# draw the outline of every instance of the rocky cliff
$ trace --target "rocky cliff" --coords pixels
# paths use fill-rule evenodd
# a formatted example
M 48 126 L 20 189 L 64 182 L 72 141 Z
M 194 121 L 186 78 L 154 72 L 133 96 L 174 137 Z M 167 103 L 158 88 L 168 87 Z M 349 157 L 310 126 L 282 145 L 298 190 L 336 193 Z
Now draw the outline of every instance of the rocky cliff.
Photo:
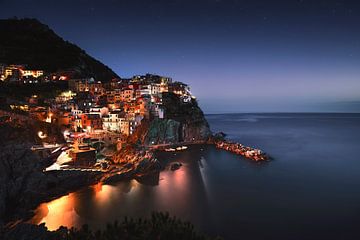
M 163 93 L 163 105 L 165 109 L 165 119 L 154 119 L 148 123 L 147 131 L 144 135 L 143 142 L 146 144 L 164 144 L 173 143 L 207 141 L 211 135 L 209 125 L 202 111 L 198 105 L 196 99 L 192 99 L 188 102 L 184 102 L 182 98 L 175 94 L 171 93 Z
M 40 143 L 37 132 L 40 128 L 48 135 L 47 140 L 61 141 L 61 132 L 53 126 L 42 123 L 35 124 L 30 120 L 22 121 L 18 119 L 10 122 L 0 123 L 0 134 L 1 138 L 0 143 L 0 228 L 3 223 L 21 218 L 29 214 L 29 210 L 35 207 L 41 202 L 48 200 L 53 197 L 62 195 L 81 186 L 89 184 L 95 181 L 97 176 L 93 173 L 78 173 L 64 172 L 44 173 L 42 170 L 51 163 L 47 158 L 42 157 L 30 150 L 32 145 Z

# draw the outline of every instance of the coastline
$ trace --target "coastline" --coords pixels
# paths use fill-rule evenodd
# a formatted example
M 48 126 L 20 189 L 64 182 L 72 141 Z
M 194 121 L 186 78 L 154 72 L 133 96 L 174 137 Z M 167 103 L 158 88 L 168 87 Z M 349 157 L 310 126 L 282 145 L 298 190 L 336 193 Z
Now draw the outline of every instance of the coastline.
M 156 184 L 156 179 L 147 176 L 159 175 L 160 171 L 164 168 L 154 156 L 155 151 L 164 151 L 168 148 L 175 148 L 183 146 L 188 146 L 205 144 L 217 146 L 221 143 L 228 143 L 224 134 L 219 134 L 211 135 L 205 141 L 200 132 L 193 130 L 187 141 L 171 142 L 164 144 L 158 144 L 146 145 L 145 142 L 135 148 L 136 144 L 130 144 L 128 149 L 124 149 L 116 153 L 113 159 L 113 163 L 108 171 L 102 172 L 64 171 L 57 171 L 43 172 L 43 169 L 49 166 L 55 160 L 49 161 L 50 153 L 40 156 L 29 150 L 25 150 L 20 147 L 19 150 L 31 153 L 29 156 L 29 163 L 35 160 L 37 162 L 36 167 L 31 167 L 29 180 L 20 173 L 19 177 L 26 181 L 33 183 L 28 187 L 20 188 L 19 196 L 25 194 L 26 197 L 19 200 L 21 204 L 14 205 L 11 202 L 7 207 L 7 218 L 3 220 L 6 223 L 5 228 L 13 227 L 19 223 L 29 221 L 34 215 L 35 209 L 42 203 L 46 203 L 78 190 L 101 182 L 107 184 L 113 183 L 127 179 L 136 179 L 142 181 L 155 181 L 151 184 Z M 23 139 L 28 145 L 36 143 L 32 136 L 39 130 L 32 128 L 28 129 L 25 121 L 21 120 L 23 118 L 29 118 L 17 115 L 19 114 L 11 114 L 12 118 L 19 119 L 24 123 L 21 125 L 15 125 L 16 130 L 9 135 L 22 135 L 24 131 L 30 136 Z M 59 129 L 56 129 L 54 125 L 50 124 L 45 124 L 49 128 L 54 128 L 50 132 L 49 137 L 53 138 L 55 136 L 60 137 Z M 23 160 L 20 153 L 19 158 L 9 165 L 15 165 L 20 164 Z M 160 134 L 160 127 L 155 125 L 156 134 Z M 239 154 L 246 158 L 256 160 L 244 154 Z M 161 138 L 157 142 L 166 141 L 167 137 Z M 233 153 L 238 154 L 230 149 L 222 148 Z M 204 125 L 207 126 L 206 120 L 202 120 Z M 18 144 L 16 137 L 13 144 Z M 7 112 L 1 112 L 2 115 L 7 115 Z M 138 136 L 146 136 L 144 132 Z M 6 123 L 13 127 L 13 123 Z M 196 138 L 193 141 L 190 136 Z M 35 120 L 32 124 L 36 124 Z
M 55 188 L 51 191 L 37 195 L 37 198 L 33 198 L 30 204 L 19 209 L 15 213 L 11 221 L 7 222 L 6 227 L 14 227 L 16 224 L 24 222 L 29 222 L 34 215 L 34 211 L 40 204 L 49 202 L 73 192 L 101 183 L 106 184 L 111 184 L 126 180 L 135 179 L 141 181 L 145 179 L 149 179 L 154 180 L 153 176 L 158 176 L 160 172 L 164 169 L 161 162 L 154 158 L 146 162 L 145 168 L 143 164 L 145 158 L 140 157 L 136 151 L 132 157 L 136 157 L 135 168 L 129 168 L 124 171 L 98 172 L 61 171 L 52 171 L 45 173 L 50 177 L 56 177 L 60 183 L 65 184 Z M 211 145 L 219 149 L 218 144 L 220 142 L 206 141 L 199 141 L 195 142 L 166 144 L 149 147 L 153 153 L 158 152 L 165 152 L 165 149 L 170 147 L 187 146 L 192 146 Z M 238 154 L 231 150 L 223 148 L 225 150 L 252 160 L 257 161 L 250 157 L 247 157 L 241 154 Z M 265 161 L 269 159 L 261 159 Z M 67 183 L 72 183 L 71 185 Z

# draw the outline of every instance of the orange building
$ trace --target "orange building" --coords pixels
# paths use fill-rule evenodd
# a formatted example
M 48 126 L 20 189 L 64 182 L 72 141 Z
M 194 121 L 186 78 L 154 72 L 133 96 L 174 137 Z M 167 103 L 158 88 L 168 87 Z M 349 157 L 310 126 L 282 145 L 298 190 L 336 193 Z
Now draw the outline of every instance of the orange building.
M 83 114 L 81 117 L 82 128 L 84 129 L 91 130 L 89 131 L 93 130 L 102 129 L 102 121 L 101 117 L 97 114 Z

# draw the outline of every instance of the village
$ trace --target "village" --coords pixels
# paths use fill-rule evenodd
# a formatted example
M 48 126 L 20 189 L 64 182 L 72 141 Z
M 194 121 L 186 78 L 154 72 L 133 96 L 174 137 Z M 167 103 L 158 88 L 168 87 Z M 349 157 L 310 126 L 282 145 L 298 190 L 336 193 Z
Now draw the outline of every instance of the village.
M 31 89 L 47 83 L 65 83 L 66 87 L 51 98 L 47 98 L 34 94 L 21 101 L 9 98 L 2 99 L 3 104 L 8 106 L 12 112 L 26 115 L 33 119 L 55 125 L 62 130 L 63 136 L 66 141 L 65 148 L 59 148 L 58 143 L 45 141 L 47 136 L 40 130 L 37 137 L 44 140 L 42 145 L 33 147 L 34 151 L 45 149 L 58 150 L 57 161 L 46 170 L 58 170 L 81 169 L 108 171 L 110 165 L 113 161 L 114 155 L 124 148 L 129 138 L 141 124 L 143 120 L 166 119 L 166 109 L 163 103 L 163 96 L 170 93 L 175 95 L 185 104 L 196 98 L 191 94 L 190 89 L 186 84 L 174 81 L 170 78 L 151 74 L 133 76 L 128 79 L 120 79 L 116 78 L 106 82 L 92 78 L 74 78 L 71 72 L 46 73 L 42 70 L 29 69 L 22 65 L 0 65 L 0 75 L 1 81 L 13 85 L 30 87 Z M 267 156 L 259 150 L 221 140 L 210 139 L 205 143 L 214 143 L 217 148 L 223 149 L 256 161 L 268 160 Z M 166 151 L 182 151 L 188 147 L 177 144 L 177 148 L 173 148 L 167 144 L 163 145 L 146 146 L 153 149 L 162 149 Z M 116 162 L 130 163 L 121 159 Z M 143 155 L 150 155 L 149 151 Z M 193 141 L 194 144 L 200 141 Z
M 92 166 L 98 162 L 112 156 L 123 147 L 129 137 L 141 123 L 143 119 L 163 119 L 167 115 L 162 102 L 162 94 L 171 93 L 176 94 L 184 103 L 190 102 L 193 97 L 187 84 L 175 82 L 170 78 L 149 74 L 142 76 L 135 76 L 129 79 L 113 79 L 109 82 L 104 83 L 93 78 L 74 79 L 69 75 L 51 74 L 45 75 L 43 70 L 28 70 L 20 65 L 11 65 L 9 66 L 2 66 L 0 74 L 2 81 L 6 81 L 11 84 L 36 86 L 42 83 L 51 82 L 67 82 L 69 89 L 61 92 L 53 98 L 45 99 L 35 94 L 29 97 L 24 101 L 16 101 L 12 99 L 4 99 L 12 111 L 26 114 L 32 118 L 56 125 L 62 129 L 65 139 L 72 147 L 66 157 L 62 156 L 63 160 L 67 158 L 78 166 Z M 39 138 L 46 138 L 39 132 Z

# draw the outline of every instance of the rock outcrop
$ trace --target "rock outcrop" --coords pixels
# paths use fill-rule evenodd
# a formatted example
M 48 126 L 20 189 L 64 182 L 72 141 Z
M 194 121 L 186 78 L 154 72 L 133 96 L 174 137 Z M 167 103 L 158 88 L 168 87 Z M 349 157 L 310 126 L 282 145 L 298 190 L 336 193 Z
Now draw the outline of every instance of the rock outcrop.
M 164 144 L 169 144 L 185 142 L 196 142 L 208 140 L 211 136 L 209 125 L 202 111 L 198 105 L 196 99 L 191 99 L 191 101 L 185 102 L 178 95 L 171 93 L 163 93 L 163 105 L 165 109 L 165 119 L 155 119 L 149 122 L 148 125 L 147 132 L 143 133 L 144 136 L 143 141 L 145 145 Z
M 4 147 L 13 145 L 24 144 L 28 145 L 41 144 L 42 142 L 53 143 L 65 143 L 64 137 L 60 130 L 56 125 L 41 121 L 39 121 L 27 115 L 18 114 L 11 112 L 0 110 L 0 117 L 5 117 L 9 119 L 7 122 L 0 122 L 0 132 L 1 136 L 0 141 L 0 147 Z M 39 138 L 38 134 L 40 130 L 45 138 L 41 139 Z
M 148 131 L 146 135 L 145 142 L 145 144 L 149 145 L 150 144 L 156 144 L 175 143 L 179 142 L 181 139 L 181 133 L 180 135 L 181 126 L 180 122 L 177 121 L 172 119 L 156 119 L 150 122 Z
M 109 183 L 114 182 L 125 179 L 134 178 L 144 177 L 152 175 L 159 175 L 160 170 L 162 170 L 162 167 L 160 163 L 155 157 L 153 150 L 146 149 L 143 147 L 134 148 L 136 147 L 133 145 L 128 145 L 121 150 L 117 152 L 113 157 L 112 161 L 117 164 L 121 169 L 114 168 L 104 175 L 101 182 Z
M 69 192 L 77 189 L 81 186 L 84 186 L 95 182 L 99 177 L 97 173 L 92 173 L 78 172 L 76 173 L 63 171 L 59 172 L 45 173 L 42 170 L 51 163 L 45 158 L 41 157 L 30 149 L 32 145 L 39 143 L 36 139 L 37 128 L 33 126 L 31 121 L 19 123 L 18 120 L 10 123 L 2 123 L 0 126 L 1 145 L 0 146 L 0 226 L 6 222 L 20 219 L 29 214 L 29 210 L 36 207 L 39 203 L 49 200 L 54 197 L 58 197 Z M 60 138 L 61 134 L 53 128 L 49 128 L 47 133 L 49 140 Z

